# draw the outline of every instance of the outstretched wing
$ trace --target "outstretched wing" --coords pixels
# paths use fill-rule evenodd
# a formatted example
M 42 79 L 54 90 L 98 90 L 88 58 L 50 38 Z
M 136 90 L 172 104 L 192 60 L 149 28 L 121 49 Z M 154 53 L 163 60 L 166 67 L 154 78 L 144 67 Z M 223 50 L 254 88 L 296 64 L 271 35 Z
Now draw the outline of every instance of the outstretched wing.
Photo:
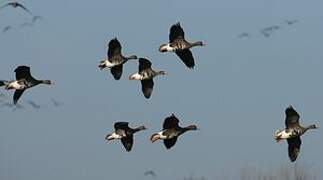
M 179 121 L 175 116 L 173 113 L 171 116 L 167 117 L 164 121 L 163 125 L 163 129 L 169 129 L 178 127 Z
M 115 39 L 110 40 L 108 47 L 108 52 L 107 54 L 109 59 L 116 55 L 120 55 L 121 53 L 121 47 L 122 49 L 120 42 L 116 39 L 118 38 L 113 38 Z
M 287 139 L 288 145 L 288 154 L 291 161 L 292 162 L 296 161 L 298 155 L 300 151 L 301 144 L 301 140 L 299 136 L 298 136 L 296 137 L 295 137 Z
M 121 129 L 126 130 L 128 128 L 128 124 L 130 123 L 127 122 L 116 122 L 114 125 L 115 130 Z
M 32 76 L 30 72 L 30 67 L 26 66 L 18 66 L 14 71 L 16 74 L 16 80 L 26 79 L 28 81 L 33 81 L 35 80 Z
M 16 3 L 17 7 L 20 7 L 21 8 L 31 15 L 32 15 L 31 11 L 26 8 L 26 7 L 19 3 Z
M 120 79 L 122 75 L 123 69 L 123 65 L 121 64 L 122 65 L 118 65 L 111 68 L 110 70 L 115 80 L 120 80 Z
M 296 111 L 292 106 L 288 106 L 290 107 L 286 108 L 285 113 L 286 117 L 285 118 L 285 124 L 286 128 L 294 127 L 295 126 L 299 124 L 299 120 L 300 116 L 299 115 Z
M 142 90 L 143 93 L 146 99 L 150 98 L 151 94 L 152 94 L 154 83 L 153 79 L 147 79 L 145 80 L 141 80 Z
M 165 139 L 164 142 L 165 147 L 168 149 L 169 149 L 176 144 L 177 138 L 178 137 L 176 137 L 169 139 Z
M 16 90 L 13 97 L 13 101 L 15 105 L 16 105 L 19 99 L 22 95 L 25 90 L 25 89 L 21 90 Z
M 180 23 L 179 22 L 171 26 L 170 30 L 169 39 L 170 43 L 171 43 L 176 39 L 180 38 L 184 39 L 184 36 L 185 34 L 181 26 L 180 27 Z
M 152 64 L 151 63 L 148 59 L 143 58 L 139 58 L 139 72 L 140 72 L 146 69 L 150 69 Z
M 128 136 L 121 138 L 121 141 L 127 152 L 131 151 L 133 144 L 133 135 L 128 135 Z
M 195 64 L 192 52 L 188 49 L 183 49 L 185 50 L 178 50 L 175 52 L 184 63 L 187 67 L 193 69 L 195 65 Z

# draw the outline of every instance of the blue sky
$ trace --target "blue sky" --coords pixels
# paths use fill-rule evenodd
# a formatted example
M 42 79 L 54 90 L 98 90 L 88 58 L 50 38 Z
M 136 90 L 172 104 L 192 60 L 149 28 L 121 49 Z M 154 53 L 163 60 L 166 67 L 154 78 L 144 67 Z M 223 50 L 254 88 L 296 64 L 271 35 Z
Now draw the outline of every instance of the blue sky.
M 321 124 L 323 92 L 322 78 L 323 56 L 322 49 L 323 45 L 322 2 L 318 0 L 305 1 L 297 0 L 248 0 L 244 1 L 232 0 L 173 1 L 131 0 L 109 1 L 104 0 L 86 1 L 64 0 L 48 1 L 19 1 L 27 6 L 33 13 L 45 17 L 35 27 L 19 29 L 19 25 L 31 19 L 27 14 L 19 10 L 7 8 L 0 11 L 0 28 L 10 25 L 17 27 L 0 36 L 0 79 L 14 79 L 13 70 L 19 65 L 25 64 L 31 66 L 32 73 L 36 78 L 50 79 L 56 83 L 52 86 L 40 86 L 27 91 L 23 96 L 20 102 L 25 109 L 15 111 L 1 106 L 0 145 L 0 178 L 9 180 L 30 179 L 38 180 L 109 179 L 145 178 L 143 172 L 150 169 L 155 170 L 159 179 L 178 179 L 191 173 L 213 179 L 225 171 L 229 173 L 238 173 L 244 166 L 269 168 L 289 164 L 286 142 L 278 144 L 273 141 L 273 133 L 275 129 L 284 127 L 284 109 L 291 103 L 300 114 L 304 125 L 315 123 Z M 121 81 L 114 81 L 109 71 L 100 71 L 97 67 L 100 60 L 105 58 L 108 41 L 117 36 L 123 46 L 123 54 L 128 55 L 135 54 L 140 57 L 148 57 L 152 62 L 154 68 L 168 72 L 168 76 L 156 77 L 153 96 L 148 101 L 142 95 L 139 82 L 128 81 L 128 76 L 138 70 L 136 61 L 126 63 Z M 199 40 L 206 42 L 207 46 L 193 49 L 196 65 L 194 70 L 187 69 L 174 53 L 162 54 L 158 52 L 159 45 L 168 41 L 169 26 L 179 21 L 185 30 L 187 39 L 192 41 Z M 197 124 L 201 130 L 183 135 L 173 149 L 167 151 L 161 142 L 152 144 L 148 140 L 151 134 L 160 130 L 163 119 L 174 112 L 181 121 L 181 125 Z M 305 166 L 310 165 L 322 176 L 318 170 L 323 166 L 321 153 L 323 149 L 321 129 L 304 135 L 302 148 L 297 163 Z M 136 135 L 132 153 L 126 153 L 119 142 L 105 143 L 104 136 L 113 130 L 113 123 L 117 121 L 129 121 L 131 126 L 146 125 L 149 129 Z M 279 25 L 283 28 L 269 38 L 263 37 L 258 30 L 271 25 Z M 46 107 L 39 109 L 33 109 L 27 104 L 28 99 Z M 248 39 L 236 39 L 237 35 L 243 32 L 249 32 L 252 36 Z M 285 19 L 299 19 L 299 23 L 292 26 L 286 26 Z M 53 107 L 51 97 L 63 102 L 63 106 Z M 7 94 L 10 101 L 13 92 L 0 91 Z

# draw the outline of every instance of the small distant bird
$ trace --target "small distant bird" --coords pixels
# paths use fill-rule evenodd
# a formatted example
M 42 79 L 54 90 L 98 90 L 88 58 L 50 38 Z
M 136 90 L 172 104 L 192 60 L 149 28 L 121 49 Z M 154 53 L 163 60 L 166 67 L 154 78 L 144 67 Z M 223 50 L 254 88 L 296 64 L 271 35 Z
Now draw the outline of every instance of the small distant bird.
M 40 109 L 41 107 L 41 106 L 32 101 L 29 100 L 28 102 L 32 107 L 36 109 Z
M 9 26 L 5 26 L 2 31 L 3 34 L 7 33 L 7 32 L 13 28 L 12 26 L 8 25 Z
M 53 97 L 51 100 L 53 103 L 55 107 L 57 107 L 63 105 L 63 103 L 61 102 L 56 101 Z
M 270 37 L 271 33 L 270 33 L 266 31 L 262 31 L 264 30 L 260 31 L 265 37 Z
M 296 19 L 294 20 L 285 20 L 285 21 L 288 25 L 292 25 L 299 22 L 300 21 Z
M 249 38 L 250 36 L 250 34 L 246 32 L 244 32 L 240 34 L 236 37 L 239 38 Z
M 26 8 L 25 6 L 20 3 L 16 2 L 10 2 L 0 7 L 0 10 L 5 7 L 10 6 L 12 6 L 14 8 L 20 7 L 22 9 L 31 15 L 32 15 L 31 11 Z
M 123 68 L 123 64 L 132 59 L 137 59 L 137 56 L 133 55 L 128 57 L 124 57 L 121 52 L 122 47 L 121 46 L 120 42 L 116 39 L 118 38 L 113 38 L 115 39 L 110 40 L 107 54 L 108 58 L 101 61 L 99 65 L 100 70 L 107 68 L 111 68 L 111 72 L 115 80 L 120 80 L 120 79 L 122 75 Z
M 31 23 L 33 24 L 40 20 L 44 19 L 43 18 L 42 16 L 36 15 L 37 16 L 33 16 Z
M 315 129 L 319 128 L 315 125 L 311 125 L 306 127 L 302 127 L 299 123 L 300 116 L 292 106 L 289 106 L 285 111 L 285 115 L 286 115 L 285 120 L 285 124 L 286 128 L 283 130 L 276 130 L 274 137 L 274 139 L 278 142 L 284 139 L 287 139 L 288 145 L 288 154 L 291 162 L 295 162 L 300 151 L 301 141 L 300 136 L 301 136 L 307 131 L 310 129 Z
M 270 37 L 273 32 L 277 30 L 281 29 L 281 27 L 277 25 L 272 25 L 274 26 L 271 26 L 264 28 L 261 30 L 259 31 L 266 37 Z
M 176 142 L 178 137 L 182 134 L 188 131 L 195 130 L 197 130 L 198 129 L 196 125 L 192 125 L 185 127 L 180 127 L 178 118 L 173 114 L 171 116 L 167 117 L 164 121 L 163 126 L 163 130 L 159 132 L 152 135 L 150 139 L 152 143 L 160 139 L 164 140 L 164 144 L 167 149 L 169 149 L 174 146 Z
M 121 139 L 121 141 L 123 145 L 127 152 L 130 152 L 132 148 L 133 144 L 133 137 L 134 133 L 144 130 L 146 130 L 146 127 L 144 126 L 140 126 L 136 128 L 131 128 L 127 125 L 130 123 L 126 122 L 116 122 L 114 125 L 115 132 L 112 133 L 107 135 L 105 138 L 108 142 L 109 141 L 117 139 Z
M 156 177 L 156 173 L 154 171 L 150 170 L 149 170 L 145 172 L 144 171 L 144 176 L 152 176 L 154 179 Z
M 18 66 L 15 70 L 16 76 L 16 80 L 14 81 L 6 81 L 0 80 L 0 86 L 5 86 L 5 89 L 8 90 L 15 90 L 14 97 L 13 95 L 13 100 L 14 104 L 17 104 L 18 101 L 21 96 L 25 90 L 40 84 L 51 84 L 53 83 L 49 80 L 38 80 L 32 77 L 31 73 L 30 72 L 30 67 L 26 66 Z
M 165 44 L 162 44 L 159 49 L 159 52 L 175 52 L 180 58 L 188 68 L 193 69 L 195 65 L 195 63 L 192 52 L 191 53 L 190 48 L 197 46 L 205 46 L 205 44 L 201 41 L 191 43 L 185 40 L 184 33 L 184 31 L 180 25 L 179 21 L 178 23 L 175 24 L 171 26 L 170 30 L 169 39 L 169 43 Z
M 151 68 L 151 62 L 147 59 L 143 58 L 139 58 L 139 72 L 129 76 L 129 80 L 139 80 L 141 81 L 142 91 L 146 99 L 150 98 L 151 95 L 153 90 L 154 83 L 153 78 L 159 75 L 166 75 L 166 72 L 164 71 L 156 71 Z

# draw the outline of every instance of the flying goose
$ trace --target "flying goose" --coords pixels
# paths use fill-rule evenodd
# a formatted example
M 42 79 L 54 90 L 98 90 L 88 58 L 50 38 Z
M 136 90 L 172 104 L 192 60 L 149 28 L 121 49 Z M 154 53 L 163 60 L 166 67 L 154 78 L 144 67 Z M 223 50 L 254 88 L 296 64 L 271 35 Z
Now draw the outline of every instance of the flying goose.
M 166 75 L 165 71 L 156 71 L 151 68 L 151 62 L 147 59 L 143 58 L 139 58 L 139 72 L 129 76 L 129 80 L 139 80 L 141 81 L 142 91 L 146 99 L 150 98 L 151 95 L 153 90 L 154 83 L 153 78 L 159 75 Z
M 115 132 L 112 133 L 107 135 L 105 138 L 108 142 L 112 140 L 119 139 L 121 139 L 121 141 L 127 152 L 131 151 L 133 144 L 133 137 L 134 133 L 135 133 L 142 130 L 146 130 L 146 127 L 144 126 L 140 126 L 136 128 L 131 128 L 127 125 L 130 123 L 126 122 L 116 122 L 114 125 Z
M 128 60 L 133 59 L 137 59 L 137 56 L 133 55 L 128 57 L 124 57 L 121 52 L 122 47 L 121 46 L 120 42 L 116 39 L 118 38 L 115 38 L 111 40 L 110 39 L 107 55 L 109 57 L 101 61 L 98 67 L 101 69 L 99 70 L 101 70 L 107 67 L 111 69 L 111 72 L 115 80 L 119 80 L 121 78 L 123 69 L 123 64 L 127 62 Z
M 151 177 L 156 178 L 156 174 L 153 170 L 149 170 L 144 172 L 144 176 L 153 176 Z
M 300 152 L 301 140 L 300 136 L 302 136 L 307 130 L 311 129 L 315 129 L 319 128 L 315 125 L 311 125 L 306 127 L 302 127 L 299 123 L 300 116 L 292 106 L 289 106 L 285 111 L 285 116 L 286 114 L 285 120 L 285 124 L 286 128 L 283 130 L 276 130 L 274 137 L 274 139 L 278 142 L 284 139 L 287 139 L 288 145 L 288 154 L 291 162 L 293 162 L 296 160 L 299 153 Z
M 2 33 L 5 34 L 6 33 L 13 28 L 12 26 L 8 25 L 9 26 L 5 26 L 2 30 Z
M 0 9 L 2 9 L 8 6 L 12 6 L 14 8 L 20 7 L 22 9 L 31 15 L 32 15 L 31 11 L 26 8 L 25 6 L 20 3 L 16 2 L 8 2 L 8 3 L 0 7 Z
M 187 131 L 193 130 L 197 130 L 197 126 L 195 125 L 190 125 L 186 127 L 180 127 L 179 125 L 179 121 L 175 116 L 173 113 L 171 116 L 167 117 L 164 121 L 163 126 L 163 130 L 159 132 L 152 135 L 150 139 L 152 143 L 160 139 L 164 140 L 164 144 L 167 149 L 169 149 L 173 146 L 174 146 L 179 136 Z
M 30 72 L 30 67 L 26 66 L 19 66 L 14 70 L 16 74 L 16 80 L 14 81 L 5 81 L 1 80 L 0 82 L 0 86 L 5 86 L 5 89 L 8 90 L 15 90 L 14 97 L 13 95 L 13 100 L 14 104 L 17 104 L 18 101 L 21 96 L 26 89 L 33 87 L 39 84 L 52 84 L 50 80 L 38 80 L 32 77 L 31 73 Z
M 244 33 L 240 33 L 237 37 L 238 38 L 249 38 L 250 36 L 250 34 L 246 32 L 242 32 Z
M 285 21 L 288 25 L 292 25 L 299 22 L 300 21 L 296 19 L 294 20 L 285 20 Z
M 191 53 L 190 48 L 197 46 L 202 46 L 206 45 L 204 43 L 200 41 L 191 43 L 185 40 L 184 33 L 184 32 L 179 22 L 171 26 L 170 30 L 169 39 L 169 43 L 167 44 L 162 44 L 159 49 L 160 52 L 174 52 L 177 54 L 187 67 L 193 69 L 195 65 L 195 64 L 192 52 Z

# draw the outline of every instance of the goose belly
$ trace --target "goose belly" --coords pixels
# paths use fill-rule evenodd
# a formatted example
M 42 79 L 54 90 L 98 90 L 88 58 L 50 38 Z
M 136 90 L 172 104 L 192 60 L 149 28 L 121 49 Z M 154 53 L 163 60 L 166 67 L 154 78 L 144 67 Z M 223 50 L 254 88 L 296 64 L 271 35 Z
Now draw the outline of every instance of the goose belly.
M 170 42 L 169 44 L 163 45 L 165 46 L 160 47 L 159 51 L 162 52 L 172 52 L 176 51 L 176 48 L 171 46 Z
M 291 137 L 292 136 L 292 132 L 291 131 L 281 130 L 282 131 L 278 130 L 277 130 L 275 134 L 275 139 L 287 139 Z
M 27 88 L 27 86 L 23 83 L 19 83 L 18 81 L 14 81 L 12 82 L 7 85 L 6 85 L 5 89 L 8 90 L 13 90 L 11 89 L 16 90 L 21 90 Z
M 107 139 L 107 140 L 120 139 L 123 137 L 115 132 L 114 132 L 108 136 Z

